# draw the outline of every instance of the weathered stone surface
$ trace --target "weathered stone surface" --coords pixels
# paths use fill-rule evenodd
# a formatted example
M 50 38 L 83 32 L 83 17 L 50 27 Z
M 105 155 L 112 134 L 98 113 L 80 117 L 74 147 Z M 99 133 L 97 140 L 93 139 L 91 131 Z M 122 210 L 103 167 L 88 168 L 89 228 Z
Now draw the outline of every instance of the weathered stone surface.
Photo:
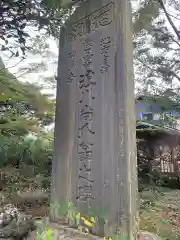
M 132 41 L 131 12 L 128 0 L 121 1 L 117 0 L 90 0 L 81 4 L 67 24 L 61 31 L 57 93 L 57 103 L 55 133 L 55 150 L 52 174 L 52 203 L 59 200 L 59 204 L 71 201 L 81 213 L 87 214 L 92 213 L 97 216 L 108 213 L 108 220 L 104 231 L 104 221 L 99 221 L 98 232 L 103 235 L 105 231 L 108 235 L 117 229 L 130 240 L 133 239 L 136 213 L 136 194 L 137 190 L 136 171 L 136 163 L 134 97 L 132 61 Z M 54 220 L 59 220 L 52 207 L 51 216 Z

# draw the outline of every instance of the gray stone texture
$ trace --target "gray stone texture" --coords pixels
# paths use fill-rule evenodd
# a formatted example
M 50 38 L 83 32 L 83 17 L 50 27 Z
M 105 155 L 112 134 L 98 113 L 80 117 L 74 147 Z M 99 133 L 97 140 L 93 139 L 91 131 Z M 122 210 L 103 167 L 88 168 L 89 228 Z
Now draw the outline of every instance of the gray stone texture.
M 52 173 L 52 194 L 51 201 L 72 202 L 83 213 L 92 212 L 98 216 L 100 211 L 108 213 L 108 223 L 105 229 L 99 228 L 99 233 L 104 231 L 109 234 L 117 230 L 129 240 L 133 239 L 136 225 L 136 199 L 137 191 L 136 168 L 136 149 L 133 72 L 131 10 L 128 0 L 90 0 L 81 4 L 61 32 L 57 90 L 57 101 L 55 131 L 55 149 Z M 58 220 L 52 210 L 51 219 Z

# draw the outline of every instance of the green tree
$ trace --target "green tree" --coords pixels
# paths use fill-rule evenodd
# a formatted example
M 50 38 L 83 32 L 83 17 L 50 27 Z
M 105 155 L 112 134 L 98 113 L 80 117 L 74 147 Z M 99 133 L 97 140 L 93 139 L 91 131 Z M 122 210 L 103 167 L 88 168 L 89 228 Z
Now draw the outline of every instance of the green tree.
M 54 113 L 54 107 L 55 105 L 53 101 L 50 101 L 46 95 L 41 94 L 40 89 L 36 86 L 32 84 L 19 82 L 5 67 L 4 64 L 1 64 L 0 77 L 0 117 L 1 115 L 0 122 L 0 134 L 7 135 L 17 135 L 22 136 L 28 133 L 29 131 L 36 132 L 40 130 L 42 125 L 47 125 L 53 121 Z
M 18 68 L 17 75 L 21 74 L 28 76 L 25 78 L 28 78 L 29 74 L 36 74 L 37 77 L 38 75 L 38 80 L 37 85 L 42 87 L 44 90 L 46 89 L 54 91 L 56 88 L 56 78 L 55 74 L 57 70 L 58 52 L 58 46 L 57 48 L 57 52 L 53 51 L 50 47 L 49 41 L 49 37 L 45 34 L 39 34 L 34 37 L 30 38 L 31 39 L 30 43 L 30 47 L 27 51 L 28 56 L 33 57 L 33 60 L 26 65 L 25 67 L 23 63 L 20 63 Z M 51 39 L 52 41 L 54 40 L 56 46 L 56 44 L 57 44 L 55 39 Z
M 14 0 L 10 1 L 6 0 L 2 0 L 0 3 L 0 29 L 1 27 L 0 37 L 3 42 L 1 45 L 1 50 L 6 50 L 10 51 L 13 55 L 18 56 L 22 53 L 25 54 L 25 50 L 27 49 L 26 41 L 29 36 L 28 28 L 33 26 L 38 28 L 39 30 L 44 29 L 47 33 L 57 37 L 59 36 L 59 31 L 62 24 L 62 20 L 71 10 L 74 1 L 62 0 L 53 0 L 52 2 L 45 0 L 36 1 L 30 0 L 17 0 L 19 1 Z
M 150 95 L 157 95 L 162 96 L 177 103 L 180 103 L 180 89 L 179 85 L 180 79 L 180 41 L 179 37 L 169 21 L 167 14 L 172 18 L 170 19 L 176 20 L 175 29 L 179 31 L 180 27 L 180 19 L 176 16 L 180 14 L 180 9 L 178 1 L 171 1 L 171 13 L 169 9 L 169 5 L 166 5 L 165 10 L 160 8 L 161 5 L 159 3 L 159 9 L 156 4 L 158 10 L 158 14 L 154 16 L 153 11 L 149 13 L 152 18 L 152 21 L 149 21 L 150 25 L 146 25 L 146 29 L 141 30 L 138 34 L 135 34 L 134 39 L 134 56 L 135 74 L 135 78 L 137 86 L 137 94 Z M 168 107 L 175 109 L 177 104 L 172 105 L 168 105 Z M 139 10 L 144 14 L 143 8 Z M 152 10 L 152 5 L 149 9 Z M 152 3 L 150 5 L 154 4 L 154 0 Z M 138 88 L 138 85 L 142 87 Z M 164 102 L 165 106 L 167 104 Z
M 31 34 L 28 28 L 35 27 L 39 29 L 39 30 L 43 29 L 46 33 L 51 35 L 55 37 L 59 37 L 60 28 L 67 16 L 72 13 L 74 7 L 79 5 L 84 1 L 78 0 L 52 0 L 54 1 L 44 0 L 37 1 L 31 0 L 14 0 L 10 1 L 6 0 L 2 0 L 0 4 L 0 10 L 1 14 L 0 19 L 0 28 L 1 26 L 0 38 L 4 41 L 1 45 L 1 50 L 7 50 L 19 57 L 22 51 L 23 55 L 28 48 L 26 43 L 28 38 Z M 157 1 L 153 0 L 145 1 L 142 0 L 141 8 L 139 12 L 134 13 L 135 26 L 134 28 L 136 32 L 145 27 L 141 22 L 149 22 L 153 19 L 154 14 L 158 12 Z M 149 11 L 151 12 L 151 17 L 146 17 L 149 16 Z M 154 4 L 150 3 L 153 2 Z

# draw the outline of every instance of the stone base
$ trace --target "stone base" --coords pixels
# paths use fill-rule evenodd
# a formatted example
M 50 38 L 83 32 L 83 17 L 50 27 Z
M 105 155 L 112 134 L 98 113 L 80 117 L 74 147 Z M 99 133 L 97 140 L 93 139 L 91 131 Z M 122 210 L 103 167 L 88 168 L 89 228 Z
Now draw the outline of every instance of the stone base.
M 43 240 L 47 239 L 46 238 L 46 234 L 48 229 L 51 229 L 53 234 L 53 240 L 64 240 L 62 239 L 71 240 L 82 240 L 86 239 L 95 240 L 103 240 L 103 238 L 101 238 L 91 235 L 88 234 L 88 235 L 75 229 L 67 227 L 67 226 L 60 225 L 56 223 L 48 223 L 44 229 L 43 229 L 43 225 L 42 228 L 44 231 L 43 230 L 42 236 L 41 234 Z M 34 231 L 28 236 L 27 240 L 37 239 L 37 235 L 38 231 Z
M 92 235 L 83 233 L 76 229 L 71 228 L 67 226 L 61 225 L 62 224 L 48 222 L 48 218 L 45 225 L 44 225 L 40 222 L 36 225 L 40 227 L 38 228 L 44 230 L 41 232 L 43 232 L 41 236 L 43 240 L 46 240 L 46 234 L 48 229 L 52 230 L 53 236 L 52 240 L 83 240 L 87 239 L 92 240 L 103 240 L 105 239 Z M 135 240 L 162 240 L 160 237 L 152 233 L 145 231 L 139 231 L 137 235 Z M 27 240 L 33 240 L 37 239 L 37 235 L 38 231 L 34 231 L 28 236 Z

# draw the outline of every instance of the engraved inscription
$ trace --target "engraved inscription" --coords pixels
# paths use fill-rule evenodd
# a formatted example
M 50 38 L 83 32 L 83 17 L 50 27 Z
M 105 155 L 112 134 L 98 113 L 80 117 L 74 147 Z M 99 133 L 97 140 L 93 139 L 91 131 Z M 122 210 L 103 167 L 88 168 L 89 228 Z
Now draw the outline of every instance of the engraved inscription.
M 92 192 L 91 188 L 90 187 L 87 192 L 87 189 L 88 188 L 80 187 L 79 188 L 79 192 L 82 193 L 78 196 L 77 197 L 76 199 L 80 201 L 85 203 L 86 201 L 90 199 L 91 200 L 92 200 L 95 198 L 93 197 L 91 192 Z
M 85 176 L 79 175 L 80 180 L 81 179 L 83 179 L 87 180 L 87 182 L 93 183 L 94 181 L 95 180 L 90 180 L 89 178 Z
M 121 120 L 119 127 L 119 132 L 121 137 L 122 135 L 120 143 L 120 155 L 123 156 L 124 156 L 124 136 L 123 138 L 124 134 L 124 129 L 123 122 L 125 122 Z
M 68 74 L 67 83 L 70 84 L 76 79 L 76 77 L 75 73 L 70 70 L 72 69 L 68 69 Z
M 83 176 L 86 174 L 81 173 L 79 174 L 79 178 L 78 193 L 76 199 L 80 202 L 84 202 L 84 203 L 90 200 L 93 200 L 94 198 L 92 193 L 94 180 L 92 179 L 90 179 L 89 174 L 92 171 L 89 167 L 88 170 L 89 168 L 88 175 L 89 176 Z
M 71 84 L 74 80 L 75 82 L 76 76 L 74 70 L 76 58 L 75 59 L 76 55 L 76 52 L 72 51 L 74 52 L 69 53 L 68 56 L 68 74 L 67 81 L 65 81 L 69 84 Z
M 84 141 L 79 144 L 80 151 L 78 153 L 80 162 L 81 161 L 82 161 L 86 159 L 92 159 L 92 150 L 93 144 L 91 143 L 85 143 Z
M 114 3 L 111 2 L 100 9 L 97 10 L 84 18 L 80 20 L 72 26 L 69 32 L 67 33 L 66 40 L 67 43 L 70 42 L 74 41 L 83 36 L 85 36 L 91 32 L 93 32 L 99 28 L 104 27 L 110 25 L 113 21 L 113 15 L 114 7 Z
M 85 185 L 82 187 L 83 186 L 79 186 L 79 191 L 81 191 L 85 192 L 89 194 L 91 194 L 92 190 L 92 185 L 88 186 L 89 185 Z
M 89 125 L 92 121 L 93 114 L 93 110 L 90 106 L 86 105 L 85 105 L 83 109 L 81 110 L 80 115 L 80 119 L 81 125 L 79 129 L 79 130 L 83 130 L 86 126 L 88 130 L 88 131 L 92 133 L 93 135 L 94 133 L 91 129 L 90 131 Z
M 108 73 L 109 71 L 109 66 L 110 68 L 109 61 L 109 51 L 111 43 L 111 39 L 110 37 L 106 37 L 102 39 L 101 38 L 100 47 L 100 53 L 102 57 L 102 61 L 101 68 L 100 70 L 102 74 L 104 73 Z
M 94 82 L 92 78 L 94 74 L 95 73 L 91 70 L 86 70 L 86 73 L 81 75 L 80 76 L 79 85 L 81 96 L 80 103 L 83 102 L 83 98 L 85 93 L 87 93 L 91 91 L 93 85 L 97 85 L 96 84 L 95 80 Z M 94 99 L 94 96 L 91 97 Z
M 86 173 L 91 172 L 91 168 L 89 167 L 85 164 L 81 165 L 83 166 L 80 166 L 80 171 L 84 171 Z
M 78 135 L 78 147 L 79 169 L 79 178 L 77 196 L 76 198 L 78 202 L 83 203 L 88 203 L 88 207 L 92 206 L 91 205 L 90 201 L 94 199 L 93 194 L 92 195 L 94 181 L 92 178 L 92 172 L 91 163 L 93 160 L 93 148 L 94 144 L 92 143 L 93 139 L 90 137 L 94 137 L 95 132 L 92 128 L 92 123 L 94 115 L 94 111 L 92 107 L 92 101 L 95 97 L 92 97 L 92 86 L 97 84 L 94 79 L 94 74 L 92 63 L 92 57 L 95 55 L 92 51 L 92 42 L 90 39 L 86 39 L 83 43 L 84 50 L 84 54 L 82 58 L 82 62 L 83 72 L 79 77 L 79 89 L 80 95 L 79 106 L 79 112 Z
M 74 50 L 72 53 L 71 51 L 68 55 L 68 60 L 70 60 L 69 63 L 69 67 L 71 68 L 75 66 L 75 62 L 76 58 L 75 59 L 76 53 Z
M 73 41 L 74 41 L 80 37 L 81 37 L 88 34 L 89 24 L 89 23 L 88 19 L 83 19 L 81 20 L 77 23 L 73 25 L 70 31 L 70 32 L 67 33 L 67 35 L 66 39 L 67 43 Z
M 120 110 L 119 115 L 120 119 L 119 124 L 119 134 L 120 138 L 119 149 L 119 154 L 122 158 L 124 155 L 124 116 L 123 118 L 124 114 L 124 110 L 122 110 L 124 109 Z
M 83 100 L 85 93 L 90 93 L 92 90 L 92 86 L 97 84 L 93 78 L 95 73 L 94 72 L 92 69 L 92 58 L 94 55 L 94 53 L 92 51 L 92 41 L 88 39 L 85 41 L 84 42 L 84 55 L 82 58 L 82 64 L 84 68 L 85 72 L 84 73 L 80 75 L 79 82 L 79 86 L 81 97 L 79 102 L 82 103 L 84 99 Z M 92 98 L 93 99 L 94 99 L 93 95 Z
M 101 9 L 95 12 L 89 17 L 90 19 L 90 21 L 91 31 L 95 31 L 97 29 L 101 27 L 106 26 L 112 23 L 113 19 L 113 3 L 111 3 L 107 5 Z
M 88 39 L 83 42 L 84 48 L 84 56 L 82 57 L 83 63 L 84 68 L 87 69 L 91 69 L 92 67 L 92 58 L 94 55 L 93 51 L 92 50 L 92 44 L 93 46 L 92 40 Z

